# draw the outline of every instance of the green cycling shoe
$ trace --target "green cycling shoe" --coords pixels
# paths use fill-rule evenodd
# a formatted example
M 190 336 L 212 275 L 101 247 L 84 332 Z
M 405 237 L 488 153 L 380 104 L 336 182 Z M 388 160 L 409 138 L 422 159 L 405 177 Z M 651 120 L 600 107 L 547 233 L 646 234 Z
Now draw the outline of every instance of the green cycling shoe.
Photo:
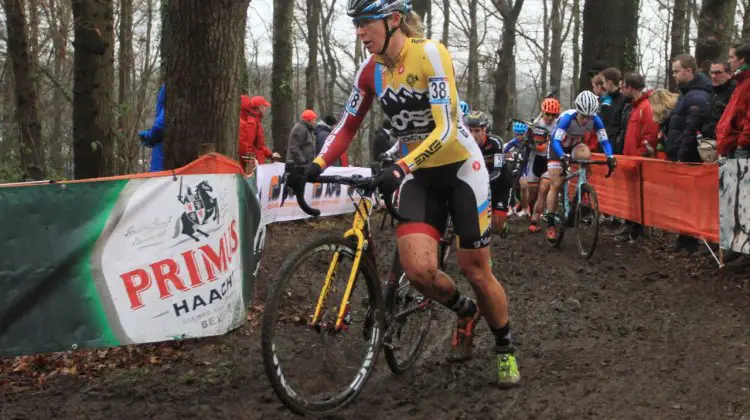
M 504 388 L 511 388 L 519 385 L 521 380 L 520 372 L 519 371 L 516 356 L 511 352 L 500 352 L 496 355 L 497 371 L 497 378 L 499 387 Z

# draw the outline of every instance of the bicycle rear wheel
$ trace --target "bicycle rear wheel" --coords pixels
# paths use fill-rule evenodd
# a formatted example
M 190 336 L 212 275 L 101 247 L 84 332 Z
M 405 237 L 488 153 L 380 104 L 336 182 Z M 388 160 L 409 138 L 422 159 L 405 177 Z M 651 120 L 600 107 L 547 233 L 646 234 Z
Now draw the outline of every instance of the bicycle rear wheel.
M 384 353 L 387 364 L 393 373 L 398 374 L 404 373 L 414 365 L 424 347 L 433 319 L 433 311 L 434 303 L 413 288 L 404 273 L 399 260 L 398 252 L 396 252 L 391 271 L 394 278 L 389 280 L 385 302 L 387 312 L 389 319 L 384 348 Z M 452 222 L 449 218 L 444 234 L 438 245 L 438 264 L 441 270 L 445 270 L 449 258 L 452 254 L 455 235 L 452 226 Z M 404 343 L 411 338 L 411 344 Z
M 376 272 L 364 255 L 361 260 L 350 298 L 346 305 L 343 328 L 336 330 L 335 323 L 353 264 L 356 248 L 353 241 L 334 235 L 327 235 L 300 247 L 288 257 L 282 266 L 279 275 L 271 285 L 265 305 L 261 334 L 261 348 L 265 371 L 277 396 L 291 410 L 300 414 L 329 412 L 340 408 L 353 400 L 362 390 L 372 372 L 382 344 L 384 321 L 382 296 Z M 311 324 L 322 286 L 329 272 L 332 272 L 329 292 L 317 323 Z M 338 255 L 337 269 L 329 270 L 334 255 Z
M 575 225 L 579 255 L 587 259 L 593 255 L 598 240 L 599 220 L 599 211 L 596 193 L 592 185 L 586 183 L 581 186 L 581 197 L 576 206 L 575 221 Z

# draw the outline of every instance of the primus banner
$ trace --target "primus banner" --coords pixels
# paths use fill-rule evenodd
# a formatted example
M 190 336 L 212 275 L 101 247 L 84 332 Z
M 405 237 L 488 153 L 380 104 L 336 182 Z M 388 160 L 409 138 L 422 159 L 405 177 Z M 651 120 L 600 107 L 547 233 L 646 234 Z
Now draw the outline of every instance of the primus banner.
M 750 159 L 729 159 L 719 168 L 720 224 L 720 248 L 750 254 L 750 172 Z
M 244 323 L 258 255 L 252 244 L 260 221 L 260 212 L 253 178 L 247 179 L 240 174 L 207 174 L 203 175 L 181 175 L 9 188 L 0 188 L 1 216 L 5 218 L 5 225 L 0 231 L 0 240 L 4 245 L 0 258 L 0 355 L 4 356 L 65 350 L 75 348 L 112 346 L 223 334 Z

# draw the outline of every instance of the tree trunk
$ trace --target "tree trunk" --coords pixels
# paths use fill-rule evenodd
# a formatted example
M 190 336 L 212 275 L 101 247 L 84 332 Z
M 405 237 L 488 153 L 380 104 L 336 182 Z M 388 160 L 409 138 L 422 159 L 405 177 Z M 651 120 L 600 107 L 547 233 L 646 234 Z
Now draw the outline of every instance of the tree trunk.
M 39 58 L 41 54 L 39 47 L 39 0 L 28 0 L 29 22 L 29 27 L 28 36 L 31 65 L 30 69 L 36 91 L 40 93 L 39 76 Z
M 317 85 L 318 67 L 317 59 L 318 53 L 318 47 L 319 17 L 321 6 L 321 0 L 307 0 L 307 30 L 308 62 L 306 70 L 306 102 L 305 107 L 308 109 L 315 109 L 315 102 L 317 98 L 317 94 L 316 89 Z
M 62 80 L 66 78 L 66 69 L 70 14 L 70 10 L 58 0 L 49 0 L 50 24 L 55 28 L 52 32 L 52 42 L 54 50 L 53 63 L 53 75 L 56 80 Z M 68 137 L 63 135 L 63 113 L 69 105 L 61 87 L 56 87 L 53 92 L 51 105 L 52 125 L 48 143 L 51 168 L 56 175 L 62 175 L 65 171 L 67 159 L 64 155 L 64 141 Z
M 603 61 L 609 66 L 618 68 L 626 72 L 635 70 L 635 62 L 637 39 L 637 31 L 632 30 L 637 25 L 638 13 L 638 0 L 585 0 L 583 15 L 582 71 L 580 78 L 580 85 L 585 88 L 590 82 L 588 73 L 594 61 Z M 613 19 L 602 19 L 602 16 L 617 17 Z
M 516 26 L 518 19 L 524 0 L 492 0 L 502 17 L 504 23 L 501 35 L 501 47 L 497 54 L 497 59 L 495 75 L 495 93 L 492 114 L 494 126 L 503 129 L 506 125 L 508 118 L 509 106 L 513 106 L 510 102 L 511 96 L 511 89 L 515 92 L 515 86 L 511 86 L 511 81 L 514 80 L 514 52 L 516 40 Z
M 131 78 L 133 67 L 133 47 L 132 40 L 133 18 L 133 0 L 120 0 L 119 55 L 118 79 L 119 83 L 118 102 L 118 140 L 122 143 L 118 149 L 122 152 L 119 157 L 120 165 L 120 173 L 130 172 L 130 159 L 132 144 L 138 144 L 131 139 L 134 111 L 131 96 L 133 82 Z
M 167 16 L 167 12 L 170 0 L 160 0 L 160 15 L 161 20 L 160 41 L 160 63 L 159 67 L 160 81 L 165 81 L 166 62 L 170 47 L 167 43 L 169 38 L 168 36 L 169 30 L 169 21 Z
M 113 112 L 112 106 L 115 102 L 113 97 L 114 85 L 113 51 L 114 41 L 113 6 L 112 0 L 73 0 L 72 5 L 74 21 L 74 44 L 75 52 L 74 65 L 75 69 L 73 115 L 74 157 L 74 175 L 76 179 L 101 177 L 113 174 L 114 155 Z
M 545 30 L 543 36 L 543 48 L 541 58 L 542 58 L 540 76 L 541 86 L 540 91 L 537 96 L 542 96 L 547 92 L 548 88 L 547 84 L 548 80 L 550 56 L 550 31 Z M 551 23 L 549 15 L 548 4 L 548 0 L 542 0 L 543 10 L 543 21 L 545 27 L 550 27 Z
M 273 143 L 276 151 L 280 153 L 285 160 L 288 138 L 296 118 L 293 113 L 294 105 L 292 62 L 293 47 L 292 43 L 293 33 L 292 29 L 294 0 L 274 0 L 273 35 L 272 95 L 273 118 L 272 123 Z M 329 65 L 335 66 L 332 57 L 328 57 Z M 336 73 L 332 71 L 330 77 L 335 81 Z
M 244 31 L 249 0 L 216 0 L 201 2 L 184 2 L 172 0 L 168 3 L 167 10 L 169 53 L 166 58 L 166 86 L 164 148 L 165 152 L 165 169 L 173 169 L 187 164 L 198 157 L 200 145 L 207 142 L 214 143 L 217 152 L 236 159 L 238 142 L 240 82 L 240 64 L 244 42 L 242 38 Z
M 668 74 L 671 75 L 671 62 L 674 57 L 680 54 L 689 52 L 684 50 L 683 49 L 683 39 L 686 28 L 687 4 L 687 0 L 674 0 L 674 5 L 672 15 L 671 40 L 668 68 Z M 673 91 L 677 90 L 677 82 L 673 77 L 669 77 L 669 89 Z
M 584 86 L 580 84 L 580 76 L 581 72 L 580 63 L 580 57 L 581 51 L 579 42 L 580 38 L 581 21 L 580 2 L 582 0 L 574 0 L 572 11 L 574 22 L 574 26 L 572 43 L 573 57 L 573 72 L 571 98 L 571 106 L 573 103 L 574 99 L 578 92 L 582 91 Z
M 696 42 L 695 57 L 700 67 L 708 73 L 710 69 L 710 61 L 717 59 L 719 56 L 727 54 L 731 41 L 732 34 L 734 26 L 734 16 L 736 9 L 736 0 L 703 0 L 698 23 L 698 36 Z
M 741 38 L 744 42 L 748 42 L 750 39 L 750 1 L 746 0 L 743 0 L 744 10 L 743 17 L 741 34 Z
M 443 0 L 443 24 L 441 41 L 447 49 L 448 45 L 450 27 L 450 0 Z
M 480 84 L 479 81 L 479 43 L 477 15 L 478 4 L 478 0 L 470 0 L 469 7 L 469 44 L 468 67 L 468 73 L 467 102 L 474 108 L 479 108 L 479 103 Z
M 38 110 L 38 94 L 36 90 L 32 70 L 32 62 L 27 34 L 25 11 L 21 0 L 3 0 L 7 29 L 7 47 L 10 60 L 13 68 L 15 101 L 15 118 L 20 134 L 20 160 L 22 172 L 27 176 L 44 170 L 44 151 L 41 145 L 41 126 Z

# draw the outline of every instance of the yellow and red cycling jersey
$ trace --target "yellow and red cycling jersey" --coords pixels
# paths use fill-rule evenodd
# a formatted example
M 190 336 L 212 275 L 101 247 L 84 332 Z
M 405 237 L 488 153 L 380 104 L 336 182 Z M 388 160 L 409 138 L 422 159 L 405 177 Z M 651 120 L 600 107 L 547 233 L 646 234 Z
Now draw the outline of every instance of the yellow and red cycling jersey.
M 460 121 L 459 103 L 451 57 L 444 45 L 435 41 L 419 38 L 408 38 L 393 66 L 387 66 L 380 55 L 370 56 L 358 69 L 343 117 L 333 130 L 315 161 L 323 168 L 335 161 L 348 147 L 375 99 L 379 101 L 384 112 L 392 126 L 391 135 L 400 142 L 403 157 L 398 163 L 408 173 L 421 168 L 437 167 L 466 160 L 473 156 L 481 155 L 476 144 Z

